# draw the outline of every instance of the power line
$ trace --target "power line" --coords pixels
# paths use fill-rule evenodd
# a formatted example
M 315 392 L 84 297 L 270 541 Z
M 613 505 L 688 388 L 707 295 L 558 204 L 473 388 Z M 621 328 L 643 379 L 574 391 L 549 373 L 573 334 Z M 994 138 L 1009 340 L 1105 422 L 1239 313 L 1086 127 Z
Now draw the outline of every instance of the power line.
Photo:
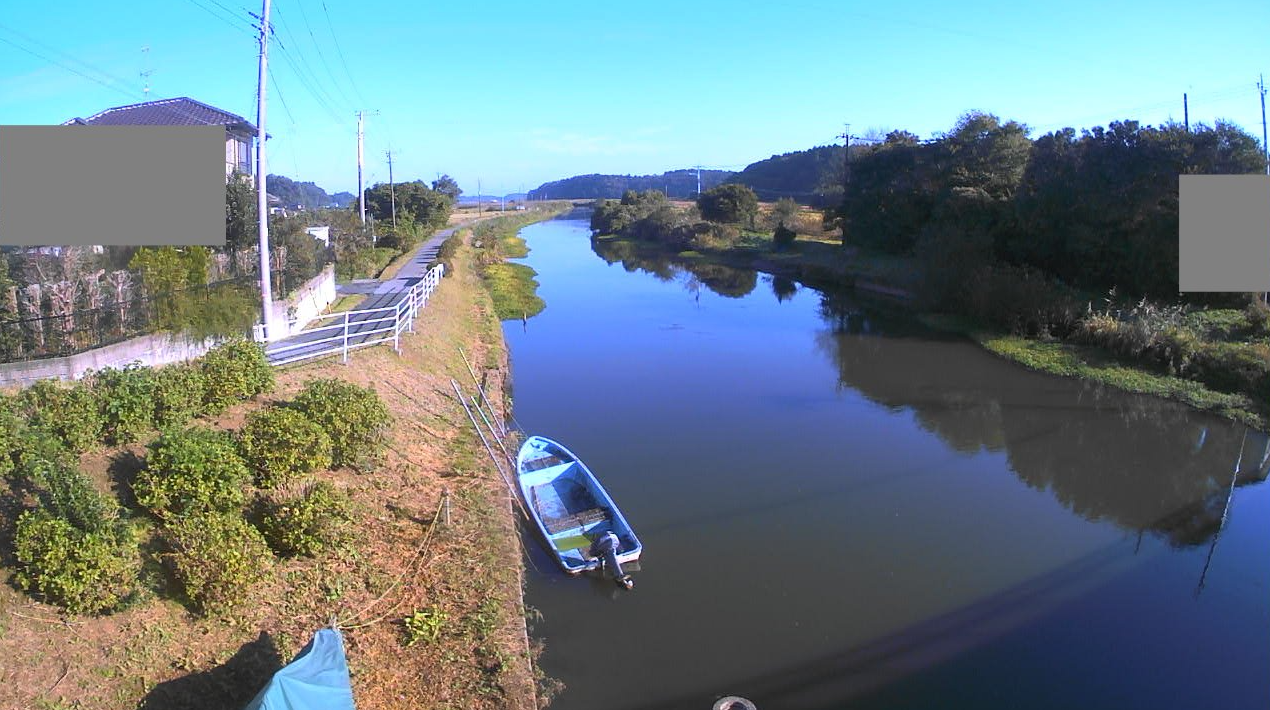
M 275 35 L 281 51 L 296 74 L 297 78 L 301 79 L 306 89 L 338 123 L 343 121 L 340 117 L 344 114 L 344 110 L 335 106 L 337 102 L 325 88 L 324 84 L 311 67 L 309 62 L 300 48 L 300 44 L 279 11 L 277 25 L 286 33 L 290 41 L 290 45 L 284 43 Z
M 342 88 L 335 78 L 328 65 L 321 47 L 321 44 L 317 41 L 307 17 L 307 13 L 304 8 L 304 4 L 302 0 L 296 3 L 300 9 L 302 20 L 313 44 L 317 52 L 321 63 L 327 75 L 331 79 L 331 83 L 339 94 L 345 105 L 343 108 L 351 107 L 352 103 L 344 93 Z
M 322 7 L 332 39 L 334 43 L 343 68 L 356 97 L 357 97 L 359 104 L 364 105 L 367 103 L 360 93 L 349 69 L 333 26 L 325 0 L 321 0 Z
M 134 92 L 123 88 L 120 85 L 129 83 L 120 78 L 86 63 L 53 47 L 32 38 L 5 25 L 0 24 L 0 28 L 5 30 L 29 43 L 53 53 L 58 54 L 88 70 L 97 73 L 102 77 L 106 77 L 109 81 L 88 74 L 64 62 L 36 51 L 0 36 L 0 40 L 24 52 L 62 68 L 84 78 L 131 97 L 135 96 Z
M 296 79 L 304 89 L 322 109 L 326 111 L 336 123 L 347 128 L 348 125 L 331 105 L 329 100 L 323 96 L 322 92 L 312 84 L 301 69 L 297 61 L 302 61 L 295 58 L 285 44 L 274 34 L 279 50 L 279 54 L 288 65 Z
M 235 12 L 221 6 L 224 12 L 218 12 L 210 6 L 204 4 L 198 0 L 187 0 L 193 5 L 203 10 L 212 16 L 234 29 L 245 33 L 254 37 L 255 33 L 252 29 L 256 26 L 249 20 L 244 18 L 240 18 Z M 233 20 L 241 20 L 242 24 L 238 24 Z M 206 0 L 213 3 L 216 0 Z

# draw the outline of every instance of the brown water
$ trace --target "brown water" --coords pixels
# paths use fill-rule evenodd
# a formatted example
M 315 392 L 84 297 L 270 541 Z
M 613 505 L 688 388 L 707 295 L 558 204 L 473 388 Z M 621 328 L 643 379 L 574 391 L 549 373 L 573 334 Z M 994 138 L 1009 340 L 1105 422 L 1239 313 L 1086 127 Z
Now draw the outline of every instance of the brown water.
M 1175 404 L 1027 371 L 960 340 L 936 337 L 888 310 L 749 272 L 714 267 L 694 273 L 610 247 L 592 247 L 585 221 L 557 220 L 524 229 L 548 309 L 534 319 L 504 325 L 513 360 L 515 416 L 528 432 L 556 438 L 584 459 L 618 502 L 646 548 L 634 591 L 619 591 L 611 582 L 564 577 L 532 536 L 527 601 L 544 615 L 533 632 L 547 644 L 541 667 L 567 685 L 553 708 L 708 708 L 722 695 L 746 696 L 761 708 L 1258 708 L 1270 706 L 1270 497 L 1267 436 Z

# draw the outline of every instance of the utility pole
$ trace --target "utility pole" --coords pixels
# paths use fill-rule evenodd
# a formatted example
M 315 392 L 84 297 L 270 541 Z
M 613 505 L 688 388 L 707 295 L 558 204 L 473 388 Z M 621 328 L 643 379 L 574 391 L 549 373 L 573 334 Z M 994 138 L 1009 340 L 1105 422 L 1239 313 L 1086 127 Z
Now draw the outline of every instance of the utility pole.
M 152 73 L 149 62 L 149 53 L 150 49 L 149 45 L 142 46 L 143 60 L 143 68 L 139 75 L 143 81 L 143 96 L 148 99 L 148 94 L 150 90 L 150 83 L 149 78 Z
M 259 39 L 260 47 L 258 69 L 257 159 L 256 170 L 260 271 L 262 310 L 263 341 L 268 342 L 274 335 L 273 327 L 272 298 L 268 226 L 267 173 L 266 143 L 267 139 L 266 124 L 267 52 L 269 34 L 270 0 L 262 0 L 262 8 Z
M 357 128 L 357 151 L 358 185 L 359 191 L 358 195 L 360 220 L 364 226 L 366 222 L 365 208 L 363 169 L 364 158 L 363 153 L 364 129 L 364 111 L 360 110 L 356 112 L 358 117 Z
M 1189 133 L 1189 121 L 1188 98 L 1187 93 L 1184 92 L 1183 96 L 1184 110 L 1184 126 L 1185 130 Z
M 390 150 L 386 152 L 389 170 L 390 180 L 390 193 L 392 216 L 392 220 L 394 231 L 397 227 L 395 208 L 395 186 L 393 178 L 393 172 L 392 151 Z
M 481 182 L 478 177 L 478 199 L 477 203 L 478 209 L 478 217 L 481 213 L 482 204 L 481 187 Z
M 1260 96 L 1263 127 L 1263 150 L 1265 162 L 1265 173 L 1270 176 L 1270 143 L 1267 142 L 1267 127 L 1265 101 L 1266 93 L 1266 88 L 1264 84 L 1264 75 L 1259 75 L 1258 88 Z M 1263 293 L 1263 302 L 1270 306 L 1270 290 Z
M 1267 90 L 1264 84 L 1264 75 L 1259 76 L 1258 89 L 1260 94 L 1262 119 L 1263 125 L 1263 148 L 1266 166 L 1265 171 L 1267 175 L 1270 175 L 1270 143 L 1267 142 L 1267 128 L 1265 100 Z
M 841 136 L 844 140 L 844 197 L 850 182 L 850 138 L 849 129 L 850 123 L 844 124 L 844 132 Z

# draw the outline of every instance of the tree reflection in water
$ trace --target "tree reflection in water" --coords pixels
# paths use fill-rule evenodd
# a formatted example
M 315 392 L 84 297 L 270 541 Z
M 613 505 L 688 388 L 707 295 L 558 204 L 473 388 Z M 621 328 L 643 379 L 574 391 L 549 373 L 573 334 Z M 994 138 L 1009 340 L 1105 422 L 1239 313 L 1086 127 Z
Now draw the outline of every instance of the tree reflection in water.
M 688 292 L 697 295 L 701 285 L 721 296 L 732 298 L 741 298 L 751 293 L 757 285 L 757 272 L 751 269 L 742 269 L 720 265 L 702 263 L 675 257 L 658 248 L 622 238 L 600 238 L 592 237 L 591 242 L 592 250 L 608 264 L 620 263 L 627 272 L 645 272 L 664 282 L 680 281 Z
M 817 336 L 818 346 L 836 366 L 839 385 L 893 410 L 912 410 L 918 423 L 959 452 L 1004 451 L 1014 475 L 1029 486 L 1050 493 L 1068 509 L 1091 521 L 1108 521 L 1130 532 L 1155 534 L 1177 548 L 1215 541 L 1227 511 L 1232 487 L 1261 483 L 1270 471 L 1270 437 L 1160 398 L 1129 394 L 1094 383 L 1057 378 L 1001 362 L 970 342 L 924 333 L 914 324 L 884 323 L 845 294 L 823 294 L 820 312 L 827 328 Z

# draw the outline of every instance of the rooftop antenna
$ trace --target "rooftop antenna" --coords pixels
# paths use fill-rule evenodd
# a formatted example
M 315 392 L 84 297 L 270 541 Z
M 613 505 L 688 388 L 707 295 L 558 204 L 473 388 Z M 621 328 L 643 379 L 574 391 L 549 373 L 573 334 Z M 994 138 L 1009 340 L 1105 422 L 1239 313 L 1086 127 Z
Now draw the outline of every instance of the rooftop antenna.
M 149 45 L 144 45 L 141 49 L 143 56 L 143 67 L 139 75 L 143 82 L 143 96 L 148 99 L 148 94 L 150 90 L 150 82 L 149 78 L 153 72 L 149 67 L 149 53 L 150 49 Z

